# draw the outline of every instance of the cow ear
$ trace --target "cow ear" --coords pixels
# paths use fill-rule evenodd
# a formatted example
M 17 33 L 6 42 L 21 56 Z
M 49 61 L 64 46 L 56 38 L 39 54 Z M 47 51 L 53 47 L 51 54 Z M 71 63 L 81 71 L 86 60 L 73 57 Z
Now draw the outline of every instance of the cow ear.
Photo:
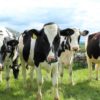
M 39 31 L 35 29 L 32 29 L 28 31 L 32 38 L 33 37 L 34 39 L 34 37 L 38 37 L 39 35 Z
M 82 32 L 81 33 L 82 36 L 86 36 L 89 32 L 88 30 L 85 30 Z
M 73 34 L 74 32 L 74 30 L 69 28 L 66 29 L 60 31 L 60 33 L 61 36 L 69 36 Z
M 19 41 L 18 43 L 18 40 L 11 40 L 7 42 L 7 45 L 15 46 L 18 45 Z

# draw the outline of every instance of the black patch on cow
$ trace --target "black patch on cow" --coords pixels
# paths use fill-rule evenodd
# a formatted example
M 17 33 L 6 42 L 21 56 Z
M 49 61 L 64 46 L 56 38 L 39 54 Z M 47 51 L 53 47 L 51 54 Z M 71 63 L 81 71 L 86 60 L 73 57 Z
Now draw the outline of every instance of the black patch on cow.
M 88 40 L 87 51 L 87 55 L 88 53 L 89 58 L 92 58 L 92 55 L 96 60 L 100 55 L 100 45 L 99 47 L 100 41 L 100 33 L 97 33 L 89 35 Z
M 69 28 L 66 29 L 62 30 L 61 29 L 60 34 L 63 36 L 69 36 L 73 34 L 74 34 L 74 30 Z
M 54 50 L 56 58 L 58 56 L 58 52 L 60 44 L 60 34 L 58 33 L 54 39 L 53 42 Z
M 1 58 L 3 62 L 6 56 L 6 49 L 5 45 L 2 45 L 1 48 L 1 53 L 0 51 L 1 54 Z
M 22 33 L 24 46 L 23 51 L 23 57 L 26 62 L 28 61 L 30 53 L 31 39 L 33 36 L 34 33 L 37 37 L 41 34 L 37 34 L 40 32 L 36 31 L 38 30 L 32 29 L 28 31 L 25 31 Z
M 36 42 L 34 52 L 34 61 L 36 66 L 38 66 L 40 62 L 44 62 L 42 61 L 46 60 L 46 58 L 50 50 L 50 45 L 46 35 L 44 34 L 44 30 L 43 29 L 40 31 L 41 35 L 41 36 L 36 39 Z
M 80 36 L 78 36 L 78 45 L 80 41 Z
M 28 31 L 24 31 L 23 35 L 22 33 L 24 46 L 23 49 L 23 57 L 26 62 L 27 62 L 29 57 L 30 51 L 31 39 L 32 34 L 29 34 Z
M 65 50 L 70 50 L 70 44 L 69 44 L 69 41 L 71 41 L 71 38 L 70 37 L 65 37 L 64 41 L 61 44 L 59 49 L 58 55 L 60 57 L 60 56 L 62 52 L 65 52 Z M 68 41 L 68 40 L 70 40 Z

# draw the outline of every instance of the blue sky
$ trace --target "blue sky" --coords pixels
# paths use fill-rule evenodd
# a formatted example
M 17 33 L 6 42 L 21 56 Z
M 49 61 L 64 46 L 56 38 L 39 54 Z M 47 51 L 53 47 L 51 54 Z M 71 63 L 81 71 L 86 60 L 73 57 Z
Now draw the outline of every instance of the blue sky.
M 91 32 L 90 33 L 99 31 L 100 27 L 100 0 L 0 0 L 0 25 L 2 26 L 9 27 L 16 30 L 20 32 L 22 32 L 26 29 L 37 28 L 37 29 L 41 29 L 44 23 L 50 22 L 54 22 L 58 24 L 61 29 L 66 28 L 78 28 L 81 30 L 87 29 Z

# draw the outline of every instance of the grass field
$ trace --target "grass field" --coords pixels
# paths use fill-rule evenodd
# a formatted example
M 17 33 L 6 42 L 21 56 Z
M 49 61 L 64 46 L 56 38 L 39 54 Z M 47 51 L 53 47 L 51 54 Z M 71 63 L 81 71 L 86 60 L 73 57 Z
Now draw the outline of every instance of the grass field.
M 72 68 L 74 69 L 73 73 L 73 77 L 75 84 L 76 85 L 72 86 L 68 84 L 68 70 L 64 70 L 65 72 L 64 71 L 64 76 L 62 81 L 63 82 L 59 84 L 59 88 L 60 100 L 100 100 L 100 81 L 96 81 L 95 78 L 95 73 L 93 70 L 93 79 L 92 81 L 88 81 L 88 72 L 87 68 Z M 6 85 L 6 81 L 4 80 L 2 81 L 4 82 L 0 83 L 0 100 L 35 100 L 36 96 L 37 90 L 36 75 L 34 75 L 34 81 L 32 85 L 33 85 L 30 89 L 30 81 L 28 77 L 27 82 L 28 83 L 27 88 L 23 87 L 22 76 L 20 71 L 20 75 L 18 80 L 14 80 L 11 72 L 11 78 L 10 82 L 11 86 L 10 85 L 10 90 L 5 90 Z M 43 96 L 43 100 L 53 100 L 53 96 L 52 89 L 53 91 L 51 80 L 50 78 L 47 80 L 44 80 L 44 82 L 42 89 Z M 45 79 L 46 75 L 46 73 L 47 72 L 43 71 L 43 75 L 44 79 Z M 2 77 L 4 78 L 4 76 Z

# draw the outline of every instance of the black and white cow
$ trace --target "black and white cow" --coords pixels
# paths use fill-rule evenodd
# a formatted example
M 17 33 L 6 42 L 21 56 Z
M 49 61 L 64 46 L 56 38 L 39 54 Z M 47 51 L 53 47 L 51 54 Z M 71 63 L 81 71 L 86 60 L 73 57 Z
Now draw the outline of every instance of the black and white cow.
M 0 55 L 0 70 L 1 72 L 4 68 L 4 70 L 6 77 L 7 84 L 7 88 L 9 88 L 9 81 L 10 77 L 9 74 L 11 67 L 13 70 L 14 78 L 16 79 L 18 76 L 19 69 L 18 64 L 18 50 L 17 46 L 18 44 L 18 40 L 13 39 L 9 37 L 5 37 L 3 41 L 3 45 L 1 46 Z M 2 73 L 0 73 L 1 77 L 1 81 L 2 79 Z
M 67 30 L 69 29 L 69 33 L 74 33 L 72 35 L 67 37 L 65 36 L 61 36 L 61 45 L 60 43 L 61 47 L 59 51 L 58 55 L 60 58 L 59 64 L 60 62 L 59 67 L 59 71 L 61 76 L 63 76 L 63 71 L 64 67 L 62 66 L 67 65 L 68 66 L 69 72 L 69 83 L 73 84 L 72 76 L 72 72 L 73 60 L 75 52 L 79 50 L 80 49 L 79 46 L 80 36 L 86 36 L 89 32 L 87 30 L 81 31 L 79 29 L 73 28 L 69 28 L 59 31 L 64 34 L 67 34 Z
M 89 35 L 87 40 L 86 43 L 86 54 L 88 66 L 89 72 L 89 77 L 90 81 L 92 77 L 91 73 L 92 75 L 92 63 L 96 64 L 95 65 L 96 73 L 96 78 L 98 81 L 98 73 L 100 65 L 100 32 L 96 33 L 94 33 Z
M 54 88 L 54 95 L 56 100 L 60 99 L 59 98 L 58 89 L 58 52 L 60 44 L 60 32 L 58 25 L 57 25 L 54 23 L 48 23 L 43 26 L 43 28 L 39 31 L 38 31 L 34 29 L 27 31 L 23 32 L 19 38 L 19 46 L 18 44 L 19 50 L 19 54 L 21 61 L 22 68 L 22 72 L 24 80 L 24 84 L 25 84 L 26 78 L 26 67 L 27 65 L 31 65 L 32 67 L 31 71 L 33 72 L 34 67 L 35 65 L 35 68 L 37 75 L 38 93 L 37 98 L 40 100 L 42 98 L 41 87 L 43 82 L 42 80 L 42 76 L 40 64 L 42 64 L 42 62 L 46 62 L 47 64 L 47 66 L 45 66 L 45 69 L 49 69 L 51 72 L 52 79 L 52 83 Z M 67 36 L 71 35 L 72 34 L 68 32 L 66 35 Z M 31 72 L 31 78 L 33 77 Z M 64 35 L 63 32 L 61 35 Z

